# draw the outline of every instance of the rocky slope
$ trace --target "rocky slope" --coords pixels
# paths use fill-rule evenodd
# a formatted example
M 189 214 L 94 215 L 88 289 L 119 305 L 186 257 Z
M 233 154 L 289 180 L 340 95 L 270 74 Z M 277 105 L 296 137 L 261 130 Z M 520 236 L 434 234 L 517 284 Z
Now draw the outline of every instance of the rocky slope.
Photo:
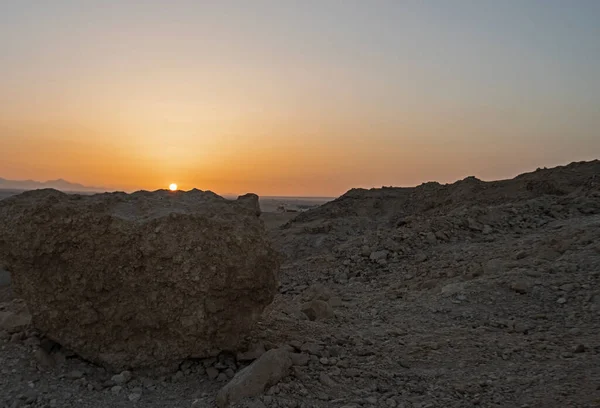
M 271 229 L 272 241 L 285 256 L 280 290 L 249 338 L 251 349 L 236 355 L 220 355 L 217 359 L 185 362 L 173 375 L 158 377 L 136 372 L 123 384 L 116 384 L 109 373 L 85 363 L 63 350 L 52 351 L 59 362 L 44 370 L 35 351 L 36 335 L 25 330 L 9 336 L 0 351 L 2 378 L 0 395 L 6 395 L 6 406 L 77 406 L 212 407 L 224 401 L 238 407 L 401 407 L 405 408 L 464 407 L 600 407 L 600 172 L 600 163 L 596 161 L 529 173 L 511 180 L 488 183 L 469 178 L 447 186 L 431 183 L 409 189 L 353 190 L 335 201 L 308 212 L 279 227 L 269 213 L 263 215 Z M 260 359 L 248 367 L 249 362 L 271 349 L 278 357 L 287 352 L 290 357 Z M 241 393 L 235 384 L 252 384 L 252 394 Z M 18 300 L 9 305 L 17 309 Z

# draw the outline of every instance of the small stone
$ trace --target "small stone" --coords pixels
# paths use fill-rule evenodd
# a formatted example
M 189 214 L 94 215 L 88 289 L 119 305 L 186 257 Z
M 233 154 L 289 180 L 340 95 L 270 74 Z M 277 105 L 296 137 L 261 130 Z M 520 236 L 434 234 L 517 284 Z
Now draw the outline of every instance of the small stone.
M 126 384 L 131 379 L 132 375 L 130 371 L 124 371 L 119 374 L 117 374 L 111 377 L 111 380 L 116 384 Z
M 114 394 L 118 394 L 122 391 L 123 387 L 119 385 L 116 385 L 111 388 L 111 392 Z
M 309 359 L 309 355 L 305 353 L 290 353 L 290 357 L 294 366 L 306 366 L 308 363 Z
M 559 297 L 561 298 L 557 299 L 557 303 L 560 304 L 565 304 L 567 301 L 567 299 L 563 297 Z
M 236 355 L 236 359 L 239 361 L 252 361 L 258 358 L 266 352 L 265 345 L 261 342 L 252 344 L 246 352 L 241 352 Z
M 218 407 L 224 408 L 244 398 L 258 395 L 264 392 L 267 388 L 275 385 L 288 374 L 292 364 L 288 351 L 284 349 L 271 349 L 250 365 L 237 373 L 235 377 L 224 387 L 218 392 L 216 400 Z
M 360 370 L 354 368 L 350 368 L 345 371 L 345 372 L 348 377 L 359 377 L 361 374 Z
M 306 352 L 312 355 L 321 356 L 323 352 L 323 348 L 319 345 L 314 343 L 305 343 L 300 347 L 301 351 Z
M 519 251 L 520 252 L 517 252 L 515 257 L 518 261 L 519 260 L 526 258 L 528 255 L 529 254 L 525 251 Z
M 335 297 L 331 297 L 328 301 L 328 304 L 332 307 L 339 307 L 343 306 L 343 302 L 341 298 L 337 296 L 333 296 Z
M 23 343 L 24 345 L 32 347 L 35 347 L 40 345 L 40 339 L 36 336 L 30 336 L 32 337 L 28 337 Z
M 565 292 L 569 292 L 575 289 L 575 284 L 569 283 L 571 284 L 565 284 L 560 286 L 560 290 L 564 291 Z
M 305 304 L 304 304 L 301 310 L 311 321 L 320 320 L 325 320 L 331 318 L 334 314 L 332 307 L 326 302 L 322 300 L 314 300 L 310 302 Z
M 514 291 L 521 294 L 525 294 L 529 292 L 531 288 L 531 287 L 530 283 L 522 280 L 512 282 L 510 288 Z
M 574 353 L 582 353 L 586 351 L 586 349 L 584 345 L 583 344 L 579 344 L 575 346 L 573 350 Z
M 128 395 L 128 397 L 129 401 L 134 402 L 135 402 L 139 401 L 141 397 L 141 393 L 132 393 Z
M 84 375 L 83 371 L 75 370 L 70 372 L 67 375 L 68 378 L 73 379 L 79 379 L 83 377 Z
M 387 259 L 388 255 L 389 255 L 389 251 L 385 250 L 380 250 L 382 251 L 375 251 L 370 254 L 369 258 L 373 261 L 378 261 Z
M 370 404 L 374 404 L 373 405 L 377 404 L 377 398 L 373 396 L 371 396 L 366 398 L 365 397 L 365 401 Z
M 321 372 L 319 376 L 319 380 L 322 384 L 327 386 L 332 387 L 336 385 L 335 381 L 332 380 L 330 376 L 325 373 Z
M 56 363 L 53 357 L 49 354 L 43 349 L 39 348 L 34 352 L 34 356 L 39 365 L 44 368 L 49 368 L 54 367 Z
M 206 373 L 210 381 L 217 379 L 218 375 L 219 377 L 219 372 L 216 368 L 212 367 L 208 367 L 206 370 Z
M 228 380 L 230 378 L 224 373 L 220 373 L 217 378 L 217 381 L 220 382 L 224 382 Z

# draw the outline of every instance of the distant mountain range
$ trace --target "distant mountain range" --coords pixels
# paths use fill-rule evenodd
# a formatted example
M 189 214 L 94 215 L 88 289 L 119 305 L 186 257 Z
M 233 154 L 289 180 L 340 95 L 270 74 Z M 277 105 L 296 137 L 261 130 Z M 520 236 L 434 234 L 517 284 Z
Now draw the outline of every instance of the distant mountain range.
M 51 188 L 62 191 L 73 192 L 102 192 L 107 190 L 101 187 L 91 187 L 76 183 L 72 183 L 63 179 L 51 180 L 43 182 L 32 180 L 9 180 L 0 177 L 0 189 L 13 190 L 29 190 Z

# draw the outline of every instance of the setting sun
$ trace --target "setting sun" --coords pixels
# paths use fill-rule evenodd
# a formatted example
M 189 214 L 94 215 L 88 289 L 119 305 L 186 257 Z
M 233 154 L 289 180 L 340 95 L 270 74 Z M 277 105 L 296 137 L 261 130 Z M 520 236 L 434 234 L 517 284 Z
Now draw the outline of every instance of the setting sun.
M 171 185 L 170 183 L 169 189 L 172 191 L 177 191 L 178 189 L 178 188 L 177 184 L 173 183 Z

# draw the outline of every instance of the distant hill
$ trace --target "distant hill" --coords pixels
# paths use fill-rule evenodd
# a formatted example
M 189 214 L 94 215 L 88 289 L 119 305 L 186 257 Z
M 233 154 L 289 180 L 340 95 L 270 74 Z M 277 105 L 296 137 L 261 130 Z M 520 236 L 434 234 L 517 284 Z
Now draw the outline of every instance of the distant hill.
M 51 180 L 43 182 L 32 180 L 9 180 L 0 177 L 0 189 L 13 190 L 31 190 L 36 189 L 51 188 L 62 191 L 71 192 L 102 192 L 107 190 L 101 187 L 93 187 L 87 186 L 77 183 L 72 183 L 63 179 Z

